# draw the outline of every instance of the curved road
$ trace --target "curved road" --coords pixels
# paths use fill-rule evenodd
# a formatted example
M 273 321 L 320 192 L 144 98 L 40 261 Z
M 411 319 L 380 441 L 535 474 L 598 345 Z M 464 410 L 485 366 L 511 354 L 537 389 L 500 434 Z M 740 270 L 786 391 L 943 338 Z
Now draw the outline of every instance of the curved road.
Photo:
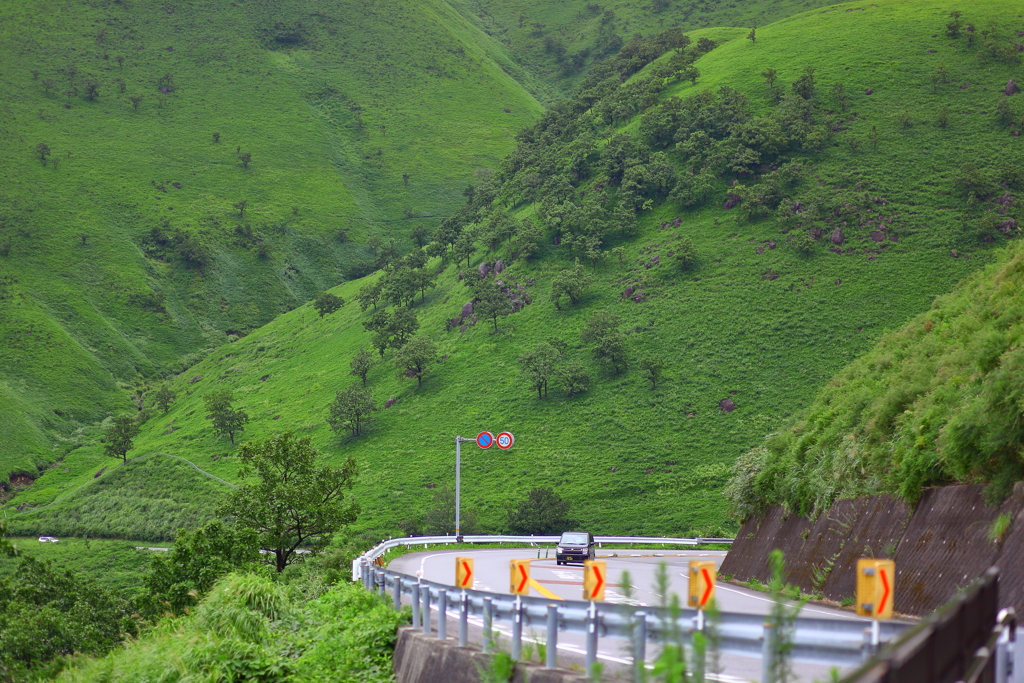
M 399 557 L 388 564 L 391 569 L 440 583 L 454 584 L 455 556 L 474 557 L 475 588 L 508 594 L 509 561 L 513 559 L 531 559 L 531 595 L 557 600 L 582 600 L 582 565 L 557 565 L 554 559 L 544 559 L 544 548 L 539 551 L 519 548 L 490 550 L 439 550 L 414 553 Z M 720 565 L 727 551 L 657 550 L 598 551 L 598 559 L 606 560 L 610 584 L 606 590 L 606 601 L 658 605 L 662 597 L 657 593 L 655 575 L 659 564 L 664 562 L 669 569 L 670 592 L 679 595 L 683 605 L 688 593 L 687 567 L 690 561 L 696 559 L 714 560 Z M 724 611 L 767 615 L 773 602 L 763 593 L 719 582 L 716 590 L 719 607 Z M 759 680 L 761 672 L 760 659 L 736 656 L 722 656 L 723 670 L 716 679 L 729 682 Z M 599 640 L 599 657 L 608 673 L 622 672 L 629 663 L 627 642 L 614 638 Z M 559 633 L 559 665 L 582 664 L 585 649 L 582 634 Z M 830 618 L 869 622 L 848 612 L 815 605 L 806 605 L 801 612 L 800 617 Z M 794 672 L 801 681 L 829 680 L 829 668 L 813 664 L 795 663 Z M 449 634 L 456 634 L 457 611 L 449 606 Z M 627 599 L 622 583 L 623 571 L 629 571 L 632 597 Z M 507 643 L 510 634 L 506 624 L 495 623 Z M 649 662 L 653 648 L 648 648 Z

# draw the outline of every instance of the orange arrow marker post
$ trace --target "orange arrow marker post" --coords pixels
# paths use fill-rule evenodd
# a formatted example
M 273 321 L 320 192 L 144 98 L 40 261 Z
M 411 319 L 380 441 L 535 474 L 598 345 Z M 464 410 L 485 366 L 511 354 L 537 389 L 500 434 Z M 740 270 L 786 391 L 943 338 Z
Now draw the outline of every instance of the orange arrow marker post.
M 515 595 L 528 595 L 530 590 L 530 564 L 528 560 L 512 560 L 510 563 L 510 592 Z
M 465 557 L 456 557 L 456 587 L 463 589 L 472 589 L 474 584 L 473 558 Z
M 863 558 L 858 560 L 856 579 L 856 611 L 859 616 L 865 616 L 873 619 L 871 640 L 873 648 L 877 649 L 880 643 L 880 633 L 879 620 L 890 620 L 893 615 L 895 580 L 895 564 L 893 560 Z
M 689 562 L 689 581 L 688 606 L 702 611 L 710 607 L 710 604 L 714 597 L 716 585 L 717 567 L 715 561 L 701 560 Z
M 584 599 L 591 601 L 604 601 L 605 597 L 606 575 L 606 561 L 594 561 L 586 560 L 584 563 Z

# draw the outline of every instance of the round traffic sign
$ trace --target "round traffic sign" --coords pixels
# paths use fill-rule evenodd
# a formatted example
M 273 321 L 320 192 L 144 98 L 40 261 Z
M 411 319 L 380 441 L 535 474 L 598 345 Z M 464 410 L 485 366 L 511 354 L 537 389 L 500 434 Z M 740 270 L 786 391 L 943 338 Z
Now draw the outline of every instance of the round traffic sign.
M 514 443 L 514 439 L 513 435 L 509 432 L 501 432 L 497 437 L 497 444 L 500 449 L 507 449 L 511 448 Z
M 489 448 L 494 442 L 494 436 L 489 432 L 480 432 L 476 438 L 477 445 L 484 449 Z

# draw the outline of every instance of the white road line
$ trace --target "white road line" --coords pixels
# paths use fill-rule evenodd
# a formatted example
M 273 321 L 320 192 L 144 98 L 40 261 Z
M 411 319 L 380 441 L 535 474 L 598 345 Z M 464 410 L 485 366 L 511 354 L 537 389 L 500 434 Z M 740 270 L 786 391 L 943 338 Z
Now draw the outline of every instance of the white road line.
M 863 619 L 855 616 L 823 611 L 812 608 L 804 607 L 800 612 L 811 612 L 825 615 L 832 618 L 843 618 L 870 624 L 870 620 Z M 722 590 L 739 594 L 749 598 L 766 602 L 773 604 L 774 600 L 754 595 L 732 588 L 730 588 L 717 584 L 716 588 Z M 685 577 L 685 574 L 679 574 Z

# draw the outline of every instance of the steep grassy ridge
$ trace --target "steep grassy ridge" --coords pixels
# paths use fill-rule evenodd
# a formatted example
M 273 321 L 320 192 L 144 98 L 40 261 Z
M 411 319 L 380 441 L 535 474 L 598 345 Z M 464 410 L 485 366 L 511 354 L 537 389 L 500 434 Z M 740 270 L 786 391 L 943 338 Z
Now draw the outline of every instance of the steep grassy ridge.
M 436 488 L 452 479 L 453 436 L 508 429 L 518 438 L 512 451 L 464 449 L 463 500 L 485 528 L 502 528 L 508 508 L 533 486 L 550 486 L 573 503 L 579 523 L 600 533 L 712 533 L 733 530 L 722 491 L 736 458 L 803 408 L 834 373 L 989 260 L 1006 235 L 989 221 L 1014 217 L 1016 203 L 1002 204 L 1005 162 L 1020 163 L 1019 140 L 995 114 L 999 101 L 1021 104 L 999 92 L 1021 68 L 943 35 L 952 4 L 897 1 L 811 12 L 759 29 L 755 46 L 738 30 L 713 32 L 716 39 L 738 36 L 697 59 L 697 85 L 662 80 L 666 92 L 625 115 L 605 117 L 603 100 L 577 114 L 578 99 L 552 109 L 502 166 L 498 191 L 520 191 L 513 218 L 541 220 L 537 254 L 515 258 L 529 231 L 520 230 L 488 254 L 484 234 L 502 220 L 500 203 L 476 212 L 471 225 L 449 224 L 478 240 L 471 266 L 501 258 L 512 266 L 500 276 L 529 292 L 532 303 L 499 323 L 496 335 L 486 319 L 455 330 L 449 325 L 472 295 L 457 278 L 459 267 L 435 258 L 428 266 L 440 281 L 411 307 L 440 348 L 422 387 L 395 373 L 392 350 L 368 376 L 377 404 L 396 399 L 361 437 L 337 436 L 326 425 L 327 407 L 336 393 L 353 383 L 347 363 L 372 337 L 361 325 L 371 316 L 352 303 L 322 320 L 308 304 L 212 354 L 171 383 L 180 397 L 168 414 L 151 417 L 133 452 L 177 454 L 230 481 L 236 469 L 229 441 L 213 435 L 201 399 L 215 389 L 229 388 L 252 418 L 241 439 L 257 439 L 288 429 L 308 436 L 333 461 L 353 454 L 363 467 L 356 493 L 365 506 L 361 527 L 387 534 L 433 505 Z M 708 116 L 735 116 L 743 136 L 779 121 L 803 131 L 776 158 L 704 173 L 707 200 L 687 209 L 649 190 L 648 180 L 611 181 L 609 159 L 630 144 L 617 134 L 636 135 L 631 168 L 659 170 L 690 183 L 689 169 L 702 170 L 683 149 L 649 142 L 671 93 L 707 105 Z M 601 233 L 593 286 L 579 305 L 557 308 L 547 300 L 554 279 L 584 248 L 569 229 L 556 227 L 554 216 L 593 210 L 583 228 L 621 214 L 625 205 L 638 209 L 638 236 Z M 68 473 L 54 467 L 10 504 L 27 506 L 11 523 L 13 531 L 41 531 L 56 523 L 62 506 L 78 506 L 94 483 L 70 494 L 98 465 L 99 445 L 89 445 L 67 456 Z M 562 363 L 580 362 L 591 376 L 591 390 L 568 397 L 555 382 L 542 401 L 519 374 L 518 357 L 551 336 L 567 343 Z M 595 363 L 579 333 L 601 308 L 619 316 L 631 367 L 620 375 Z M 995 1 L 975 4 L 964 21 L 996 23 L 1003 42 L 1023 27 L 1014 3 Z M 808 65 L 818 67 L 813 98 L 777 102 L 758 74 L 773 67 L 785 93 Z M 665 376 L 653 391 L 636 363 L 647 353 L 665 358 Z M 606 97 L 639 92 L 659 61 L 620 86 L 617 71 Z M 593 144 L 575 180 L 562 164 L 588 136 Z M 689 241 L 697 254 L 696 264 L 682 271 L 673 257 Z M 113 505 L 106 523 L 92 517 L 84 530 L 99 534 L 117 518 Z M 352 281 L 331 290 L 351 301 L 364 283 Z M 69 493 L 48 515 L 24 512 Z M 836 82 L 846 83 L 846 112 L 831 93 Z M 977 163 L 976 173 L 965 192 L 962 166 Z M 945 63 L 949 82 L 931 83 L 940 63 Z M 158 520 L 136 515 L 131 523 L 156 529 Z M 550 187 L 568 188 L 557 201 L 548 201 Z M 935 123 L 942 106 L 949 110 L 945 129 Z M 743 140 L 731 133 L 713 149 Z M 112 464 L 100 481 L 126 469 Z M 792 175 L 783 183 L 772 165 Z
M 898 331 L 885 335 L 874 348 L 841 371 L 818 395 L 812 404 L 759 447 L 740 458 L 729 493 L 738 515 L 746 517 L 772 504 L 783 504 L 800 513 L 821 513 L 838 498 L 888 492 L 916 502 L 924 487 L 961 482 L 990 482 L 989 495 L 996 501 L 1008 494 L 1014 482 L 1024 478 L 1021 375 L 1024 266 L 1024 250 L 1017 244 L 1006 251 L 997 263 L 972 276 Z
M 214 2 L 138 3 L 18 1 L 0 7 L 0 89 L 3 93 L 0 153 L 4 189 L 0 193 L 0 464 L 0 474 L 29 471 L 87 439 L 80 428 L 130 404 L 118 386 L 180 368 L 179 359 L 269 321 L 371 261 L 369 238 L 395 238 L 403 246 L 416 223 L 431 226 L 461 200 L 460 193 L 479 168 L 492 166 L 510 149 L 512 133 L 535 119 L 540 106 L 501 66 L 515 70 L 504 51 L 442 2 L 334 3 L 328 10 L 313 2 L 237 3 L 229 8 Z

